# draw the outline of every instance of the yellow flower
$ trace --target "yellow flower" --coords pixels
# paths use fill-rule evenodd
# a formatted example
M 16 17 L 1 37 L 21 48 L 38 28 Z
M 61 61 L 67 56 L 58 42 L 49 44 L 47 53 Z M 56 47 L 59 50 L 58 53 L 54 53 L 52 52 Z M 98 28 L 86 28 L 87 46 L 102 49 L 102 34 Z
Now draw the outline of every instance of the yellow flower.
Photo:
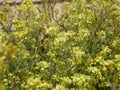
M 15 54 L 17 50 L 17 47 L 15 46 L 11 43 L 10 44 L 5 46 L 6 49 L 4 50 L 6 51 L 5 54 L 6 55 L 10 55 L 11 57 L 15 57 Z
M 5 22 L 6 20 L 7 22 L 7 17 L 4 12 L 0 11 L 0 20 Z
M 40 77 L 35 77 L 37 78 L 31 77 L 29 79 L 28 77 L 27 84 L 30 86 L 36 86 L 40 84 L 41 82 L 40 81 Z
M 5 85 L 0 82 L 0 90 L 6 90 L 5 86 L 3 86 Z

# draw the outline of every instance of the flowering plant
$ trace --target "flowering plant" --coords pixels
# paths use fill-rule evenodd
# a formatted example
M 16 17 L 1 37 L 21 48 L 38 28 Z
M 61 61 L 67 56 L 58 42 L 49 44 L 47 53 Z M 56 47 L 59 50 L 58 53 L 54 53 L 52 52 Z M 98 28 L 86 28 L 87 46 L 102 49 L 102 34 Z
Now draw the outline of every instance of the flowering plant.
M 0 84 L 1 90 L 8 90 L 6 89 L 13 90 L 119 90 L 120 88 L 120 36 L 120 3 L 116 0 L 74 0 L 71 2 L 63 2 L 63 6 L 64 8 L 61 14 L 61 17 L 57 17 L 57 13 L 60 11 L 55 8 L 53 8 L 52 3 L 42 1 L 42 5 L 41 8 L 37 7 L 33 4 L 32 0 L 25 0 L 16 10 L 16 15 L 13 10 L 11 13 L 11 18 L 8 18 L 8 12 L 4 9 L 0 11 Z

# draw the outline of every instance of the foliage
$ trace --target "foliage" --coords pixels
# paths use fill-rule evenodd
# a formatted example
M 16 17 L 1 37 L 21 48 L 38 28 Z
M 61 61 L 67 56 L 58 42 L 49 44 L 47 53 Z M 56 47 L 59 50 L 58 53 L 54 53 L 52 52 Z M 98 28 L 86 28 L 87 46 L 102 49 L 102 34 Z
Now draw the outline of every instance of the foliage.
M 57 17 L 58 10 L 51 5 L 43 1 L 42 2 L 42 8 L 35 7 L 31 0 L 25 0 L 19 7 L 16 11 L 11 12 L 11 18 L 7 17 L 8 12 L 5 10 L 0 10 L 0 72 L 0 86 L 2 90 L 119 90 L 120 88 L 120 27 L 120 3 L 116 0 L 74 0 L 70 3 L 71 2 L 64 2 L 63 5 L 64 9 L 61 14 L 61 17 Z

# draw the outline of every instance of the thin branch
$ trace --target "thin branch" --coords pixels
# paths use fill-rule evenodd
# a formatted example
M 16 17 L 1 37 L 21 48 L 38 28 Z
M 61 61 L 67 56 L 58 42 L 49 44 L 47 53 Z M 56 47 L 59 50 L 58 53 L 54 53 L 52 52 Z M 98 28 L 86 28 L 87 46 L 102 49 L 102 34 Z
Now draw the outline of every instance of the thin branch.
M 50 5 L 52 12 L 51 16 L 52 14 L 52 18 L 56 23 L 56 24 L 62 27 L 67 31 L 66 27 L 62 24 L 58 23 L 58 20 L 55 19 L 53 14 L 54 10 L 53 12 L 53 7 Z

